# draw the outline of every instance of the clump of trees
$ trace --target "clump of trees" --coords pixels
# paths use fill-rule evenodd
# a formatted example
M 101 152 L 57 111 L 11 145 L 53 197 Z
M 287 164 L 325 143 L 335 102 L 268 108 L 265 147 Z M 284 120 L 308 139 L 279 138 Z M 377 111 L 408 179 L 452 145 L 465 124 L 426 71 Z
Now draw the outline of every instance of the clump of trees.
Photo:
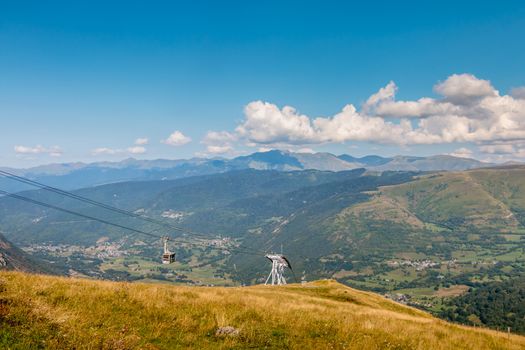
M 440 316 L 451 321 L 472 325 L 482 325 L 497 329 L 504 330 L 508 327 L 511 327 L 512 331 L 518 333 L 525 334 L 525 277 L 513 279 L 502 282 L 494 282 L 481 285 L 476 288 L 471 288 L 468 293 L 463 296 L 455 298 L 447 302 Z

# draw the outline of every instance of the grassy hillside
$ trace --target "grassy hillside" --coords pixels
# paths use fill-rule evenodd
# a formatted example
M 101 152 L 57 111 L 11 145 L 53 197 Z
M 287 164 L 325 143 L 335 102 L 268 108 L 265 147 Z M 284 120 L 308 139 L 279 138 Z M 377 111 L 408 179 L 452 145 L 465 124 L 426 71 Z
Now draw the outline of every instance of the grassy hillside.
M 525 210 L 525 167 L 510 167 L 509 168 L 485 169 L 453 173 L 445 173 L 422 177 L 417 181 L 395 186 L 384 188 L 381 192 L 385 197 L 396 201 L 401 207 L 406 209 L 422 220 L 431 223 L 436 223 L 447 227 L 468 229 L 473 228 L 483 230 L 496 230 L 505 232 L 514 231 L 523 225 L 523 214 Z
M 438 255 L 445 259 L 459 259 L 466 262 L 474 262 L 476 257 L 463 251 L 477 252 L 481 261 L 500 257 L 505 261 L 522 260 L 525 240 L 525 167 L 517 167 L 482 169 L 453 173 L 426 174 L 404 183 L 381 187 L 376 191 L 366 192 L 370 196 L 368 200 L 348 206 L 335 215 L 324 220 L 324 232 L 330 233 L 334 240 L 345 241 L 353 245 L 353 251 L 362 251 L 378 253 L 390 252 L 390 258 L 407 258 L 422 259 Z
M 361 288 L 390 293 L 395 299 L 400 293 L 408 297 L 408 303 L 443 315 L 442 309 L 448 303 L 445 299 L 465 294 L 469 288 L 481 288 L 487 283 L 516 279 L 525 273 L 525 166 L 509 166 L 505 167 L 480 169 L 451 173 L 425 174 L 405 183 L 379 187 L 377 191 L 368 192 L 369 200 L 346 207 L 335 216 L 324 221 L 325 232 L 337 242 L 345 242 L 348 249 L 340 248 L 339 253 L 344 259 L 333 259 L 334 277 L 347 284 Z M 492 327 L 503 327 L 506 323 L 487 323 Z M 461 320 L 475 316 L 474 312 L 467 312 Z
M 323 281 L 283 287 L 258 286 L 239 288 L 216 288 L 178 287 L 155 284 L 138 284 L 107 282 L 33 275 L 14 272 L 1 272 L 0 277 L 0 347 L 10 349 L 47 348 L 51 349 L 88 348 L 115 349 L 207 349 L 255 348 L 294 349 L 524 349 L 525 337 L 454 325 L 436 319 L 421 311 L 400 305 L 374 294 L 354 290 L 332 281 Z M 238 330 L 238 335 L 217 336 L 217 328 L 231 326 Z

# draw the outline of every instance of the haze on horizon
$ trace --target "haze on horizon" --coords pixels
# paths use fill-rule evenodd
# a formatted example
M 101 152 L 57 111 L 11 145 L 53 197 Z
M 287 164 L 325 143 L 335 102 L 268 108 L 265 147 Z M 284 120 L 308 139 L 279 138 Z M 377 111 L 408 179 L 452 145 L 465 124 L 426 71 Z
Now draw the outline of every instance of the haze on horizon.
M 240 1 L 176 3 L 127 3 L 125 7 L 98 1 L 78 2 L 51 2 L 0 3 L 0 131 L 0 166 L 27 167 L 45 163 L 112 161 L 133 157 L 141 159 L 208 157 L 230 157 L 271 149 L 356 155 L 377 154 L 383 156 L 448 154 L 493 162 L 525 161 L 525 48 L 521 43 L 525 29 L 525 5 L 519 1 L 461 3 L 446 1 L 421 7 L 414 1 L 359 4 L 308 2 L 268 2 L 263 6 Z

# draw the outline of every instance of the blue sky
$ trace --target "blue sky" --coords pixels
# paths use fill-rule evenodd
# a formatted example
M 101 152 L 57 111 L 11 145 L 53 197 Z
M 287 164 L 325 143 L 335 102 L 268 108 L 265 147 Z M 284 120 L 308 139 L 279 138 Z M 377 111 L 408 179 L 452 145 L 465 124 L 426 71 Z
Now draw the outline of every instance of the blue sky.
M 525 118 L 520 87 L 525 86 L 525 4 L 520 1 L 437 1 L 430 4 L 419 1 L 352 2 L 334 1 L 190 1 L 103 1 L 0 1 L 0 165 L 22 167 L 51 162 L 115 160 L 133 156 L 139 158 L 184 158 L 196 155 L 227 156 L 274 147 L 361 155 L 428 154 L 451 153 L 491 160 L 525 159 Z M 448 105 L 445 112 L 418 112 L 406 119 L 410 125 L 402 127 L 407 105 L 392 105 L 396 101 L 417 101 L 424 96 L 434 99 L 435 109 Z M 370 96 L 393 81 L 395 93 L 381 97 L 366 113 L 363 108 Z M 360 115 L 344 112 L 338 125 L 334 120 L 347 104 L 353 104 Z M 476 119 L 480 105 L 490 119 L 478 125 Z M 458 132 L 467 124 L 449 124 L 461 120 L 468 121 L 469 135 Z M 463 89 L 470 91 L 467 100 L 457 100 Z M 326 119 L 322 127 L 313 122 L 318 116 Z M 295 112 L 283 110 L 285 105 L 295 107 Z M 450 113 L 459 113 L 460 117 L 451 120 Z M 386 135 L 391 128 L 396 137 Z

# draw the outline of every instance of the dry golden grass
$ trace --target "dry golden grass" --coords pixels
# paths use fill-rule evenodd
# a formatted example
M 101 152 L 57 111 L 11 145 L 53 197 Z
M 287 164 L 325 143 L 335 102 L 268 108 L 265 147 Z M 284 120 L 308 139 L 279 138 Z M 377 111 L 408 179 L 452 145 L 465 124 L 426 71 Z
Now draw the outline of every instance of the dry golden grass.
M 99 349 L 234 349 L 256 348 L 307 349 L 525 349 L 525 338 L 487 330 L 464 327 L 438 320 L 420 311 L 397 304 L 374 294 L 354 290 L 332 281 L 320 281 L 307 284 L 282 287 L 259 286 L 239 288 L 178 287 L 165 285 L 118 283 L 54 277 L 3 271 L 0 275 L 0 348 Z M 233 326 L 240 331 L 237 337 L 216 337 L 215 332 L 220 326 Z

